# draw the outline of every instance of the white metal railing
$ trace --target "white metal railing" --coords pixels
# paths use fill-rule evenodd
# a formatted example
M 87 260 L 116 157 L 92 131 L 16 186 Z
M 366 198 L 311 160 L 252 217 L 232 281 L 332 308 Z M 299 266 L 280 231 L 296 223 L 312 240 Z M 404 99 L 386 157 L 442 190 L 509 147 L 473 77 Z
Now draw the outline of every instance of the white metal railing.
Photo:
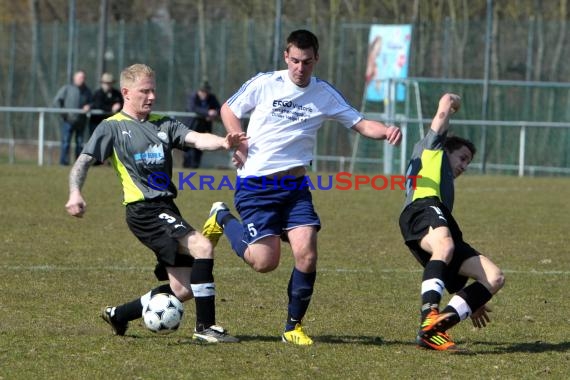
M 85 113 L 82 109 L 59 108 L 38 107 L 0 107 L 0 112 L 38 113 L 38 138 L 37 142 L 38 148 L 38 165 L 43 167 L 44 161 L 45 135 L 45 115 L 49 113 L 50 114 L 75 113 L 80 114 Z M 195 113 L 191 112 L 165 111 L 160 111 L 156 112 L 159 113 L 175 117 L 190 117 L 197 116 Z M 106 114 L 101 110 L 94 109 L 86 113 L 89 117 L 91 115 L 97 115 Z M 15 139 L 2 139 L 0 142 L 7 141 L 12 147 L 15 143 Z M 13 154 L 13 149 L 11 149 L 11 154 Z
M 451 121 L 451 125 L 497 127 L 501 126 L 519 128 L 519 146 L 518 163 L 515 169 L 513 165 L 491 163 L 486 164 L 490 168 L 513 170 L 517 170 L 519 176 L 525 176 L 525 169 L 530 172 L 539 171 L 554 173 L 570 174 L 570 168 L 546 167 L 525 164 L 526 150 L 526 134 L 528 128 L 570 128 L 570 123 L 556 122 L 522 121 L 465 120 L 455 119 Z M 55 114 L 64 113 L 82 113 L 82 110 L 74 109 L 51 108 L 43 107 L 0 107 L 0 112 L 9 112 L 34 113 L 38 114 L 38 138 L 37 142 L 38 146 L 38 155 L 37 162 L 40 167 L 44 164 L 44 148 L 46 144 L 45 137 L 45 115 L 51 113 Z M 383 163 L 383 160 L 379 159 L 338 156 L 316 156 L 314 161 L 337 161 L 342 168 L 353 160 L 364 163 Z M 424 118 L 408 118 L 399 114 L 395 120 L 383 119 L 384 122 L 397 124 L 418 123 L 424 125 L 429 125 L 432 120 Z M 173 111 L 154 111 L 157 113 L 168 115 L 174 117 L 189 117 L 196 116 L 196 113 Z M 0 143 L 14 144 L 16 140 L 10 139 L 0 139 Z M 92 110 L 89 114 L 102 114 L 103 112 L 99 110 Z M 479 164 L 473 163 L 472 167 L 477 168 Z M 403 132 L 406 133 L 406 128 L 403 128 Z

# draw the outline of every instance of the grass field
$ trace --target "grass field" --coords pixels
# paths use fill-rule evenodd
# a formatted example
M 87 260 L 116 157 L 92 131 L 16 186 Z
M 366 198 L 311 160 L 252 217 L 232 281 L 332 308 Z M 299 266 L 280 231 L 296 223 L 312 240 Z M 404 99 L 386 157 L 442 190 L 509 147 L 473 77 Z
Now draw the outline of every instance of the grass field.
M 225 238 L 216 249 L 217 321 L 243 340 L 237 345 L 197 345 L 190 340 L 194 317 L 192 302 L 186 304 L 186 314 L 180 331 L 168 336 L 153 335 L 138 322 L 132 323 L 126 337 L 114 337 L 99 316 L 101 306 L 125 302 L 155 286 L 153 254 L 138 242 L 126 227 L 119 183 L 110 167 L 92 167 L 84 191 L 89 210 L 82 220 L 69 217 L 63 207 L 67 199 L 67 168 L 1 165 L 0 170 L 1 191 L 0 302 L 0 379 L 308 379 L 411 379 L 428 377 L 442 379 L 566 379 L 570 373 L 570 323 L 568 293 L 570 288 L 569 201 L 570 179 L 465 176 L 457 181 L 455 214 L 468 241 L 492 258 L 506 272 L 506 286 L 493 301 L 492 323 L 485 329 L 474 330 L 468 320 L 450 331 L 457 343 L 470 350 L 470 354 L 459 355 L 419 350 L 413 342 L 418 321 L 420 269 L 404 246 L 396 224 L 403 198 L 400 191 L 314 191 L 314 200 L 324 226 L 319 235 L 319 271 L 312 303 L 304 323 L 316 343 L 309 349 L 282 344 L 279 339 L 286 312 L 286 287 L 293 261 L 286 247 L 280 268 L 268 275 L 255 273 L 231 253 Z M 200 228 L 214 200 L 232 201 L 231 191 L 183 191 L 179 192 L 178 205 L 190 223 Z M 220 176 L 231 172 L 205 171 L 201 173 Z

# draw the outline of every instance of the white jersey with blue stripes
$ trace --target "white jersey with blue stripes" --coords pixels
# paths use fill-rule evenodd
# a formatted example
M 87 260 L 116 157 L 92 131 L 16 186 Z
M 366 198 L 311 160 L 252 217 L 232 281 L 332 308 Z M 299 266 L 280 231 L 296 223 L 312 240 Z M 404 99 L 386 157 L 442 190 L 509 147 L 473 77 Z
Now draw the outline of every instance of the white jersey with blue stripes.
M 352 107 L 334 86 L 313 76 L 307 87 L 299 87 L 290 80 L 287 70 L 267 73 L 260 73 L 245 83 L 227 102 L 228 106 L 239 119 L 251 112 L 247 130 L 249 150 L 246 163 L 238 172 L 239 177 L 256 176 L 265 176 L 280 171 L 299 166 L 308 166 L 312 161 L 317 132 L 325 120 L 336 120 L 348 129 L 363 119 L 362 114 Z

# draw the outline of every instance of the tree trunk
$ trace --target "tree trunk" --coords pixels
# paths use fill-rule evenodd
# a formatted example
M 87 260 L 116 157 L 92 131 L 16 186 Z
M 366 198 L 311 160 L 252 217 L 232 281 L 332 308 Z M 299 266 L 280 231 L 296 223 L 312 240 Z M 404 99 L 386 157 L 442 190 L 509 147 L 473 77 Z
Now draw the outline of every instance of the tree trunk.
M 199 38 L 200 60 L 200 71 L 201 77 L 203 81 L 208 80 L 208 74 L 207 70 L 208 66 L 207 56 L 206 41 L 205 19 L 204 4 L 204 0 L 197 0 L 198 20 Z
M 469 33 L 469 26 L 468 7 L 467 0 L 461 0 L 461 5 L 457 6 L 455 0 L 448 0 L 450 15 L 452 22 L 452 31 L 454 44 L 454 48 L 456 51 L 456 55 L 457 59 L 453 60 L 454 64 L 451 73 L 452 77 L 463 78 L 464 76 L 464 57 L 467 40 Z M 461 8 L 462 14 L 461 20 L 458 17 L 458 13 L 456 9 L 457 7 Z
M 534 67 L 533 80 L 536 81 L 540 81 L 541 77 L 544 55 L 544 35 L 543 20 L 542 15 L 538 12 L 536 20 L 536 39 L 537 45 L 536 58 Z M 533 115 L 540 114 L 541 110 L 540 95 L 539 91 L 535 90 L 533 93 Z
M 551 81 L 557 81 L 558 77 L 560 60 L 565 41 L 567 23 L 565 18 L 567 13 L 567 0 L 560 0 L 560 11 L 559 13 L 560 17 L 558 23 L 558 31 L 557 29 L 558 36 L 553 56 L 551 60 L 549 79 Z M 553 120 L 556 90 L 552 89 L 549 92 L 547 112 L 548 117 L 547 120 Z
M 31 93 L 30 102 L 30 106 L 34 106 L 38 104 L 38 99 L 35 98 L 38 91 L 37 85 L 39 88 L 39 93 L 42 98 L 40 102 L 42 104 L 51 104 L 51 96 L 48 89 L 45 72 L 41 63 L 41 57 L 39 53 L 41 48 L 41 36 L 39 28 L 39 0 L 29 0 L 30 12 L 31 34 L 32 38 L 31 49 L 32 53 L 31 58 L 31 66 L 30 87 Z
M 500 23 L 499 16 L 499 6 L 495 4 L 493 11 L 493 17 L 491 37 L 491 51 L 490 76 L 493 81 L 499 78 L 500 67 L 499 44 L 501 42 L 499 38 L 500 33 L 499 28 Z M 500 120 L 502 108 L 501 103 L 500 88 L 494 87 L 491 91 L 491 100 L 490 105 L 492 110 L 493 120 Z M 503 162 L 504 147 L 503 143 L 504 139 L 504 129 L 508 127 L 497 127 L 491 130 L 491 136 L 495 134 L 496 138 L 493 144 L 498 149 L 497 154 L 498 162 Z

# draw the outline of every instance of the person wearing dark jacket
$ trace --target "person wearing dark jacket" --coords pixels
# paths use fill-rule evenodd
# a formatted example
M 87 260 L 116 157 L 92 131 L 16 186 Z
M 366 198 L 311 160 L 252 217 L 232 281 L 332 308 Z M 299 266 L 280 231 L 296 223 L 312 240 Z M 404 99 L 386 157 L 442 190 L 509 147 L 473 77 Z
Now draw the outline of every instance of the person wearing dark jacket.
M 219 112 L 221 107 L 219 102 L 215 95 L 211 92 L 211 87 L 208 82 L 204 82 L 196 92 L 191 94 L 188 98 L 186 110 L 197 114 L 198 116 L 188 119 L 188 126 L 193 130 L 200 133 L 211 133 L 213 121 L 219 117 Z M 185 151 L 183 166 L 187 168 L 196 168 L 200 167 L 202 155 L 202 151 L 196 148 L 192 147 Z
M 90 118 L 89 129 L 89 136 L 91 136 L 96 127 L 105 119 L 121 110 L 122 109 L 123 101 L 120 91 L 113 86 L 115 82 L 112 74 L 108 73 L 103 73 L 101 77 L 100 86 L 93 94 L 93 101 L 91 105 L 91 109 L 96 110 L 100 110 L 104 112 L 103 114 L 92 114 Z

